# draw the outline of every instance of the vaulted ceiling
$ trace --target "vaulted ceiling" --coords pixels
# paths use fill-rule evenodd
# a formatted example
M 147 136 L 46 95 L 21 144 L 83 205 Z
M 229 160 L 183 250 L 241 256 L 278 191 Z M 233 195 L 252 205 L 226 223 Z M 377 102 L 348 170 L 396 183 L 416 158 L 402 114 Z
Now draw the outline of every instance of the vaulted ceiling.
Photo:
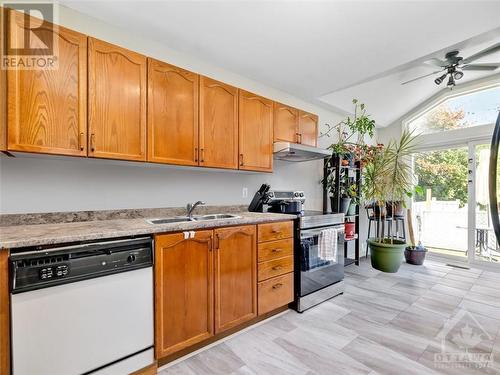
M 354 96 L 365 102 L 380 126 L 386 126 L 416 105 L 440 90 L 433 82 L 433 77 L 402 86 L 401 82 L 433 71 L 433 67 L 421 64 L 431 57 L 443 58 L 445 52 L 457 48 L 466 56 L 500 40 L 500 1 L 267 1 L 77 1 L 65 0 L 62 4 L 145 37 L 159 41 L 171 48 L 318 104 L 346 111 L 351 110 L 351 100 Z M 496 72 L 478 74 L 468 72 L 461 82 Z M 493 61 L 500 62 L 499 54 L 480 62 Z

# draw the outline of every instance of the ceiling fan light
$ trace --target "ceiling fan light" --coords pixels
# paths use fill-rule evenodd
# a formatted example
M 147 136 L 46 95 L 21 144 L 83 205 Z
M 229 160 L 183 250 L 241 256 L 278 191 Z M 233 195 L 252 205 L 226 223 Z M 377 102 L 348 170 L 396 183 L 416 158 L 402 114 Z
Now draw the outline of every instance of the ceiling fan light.
M 458 70 L 453 73 L 453 78 L 456 80 L 460 80 L 464 75 L 464 73 L 460 71 L 459 72 Z
M 443 74 L 443 75 L 435 79 L 434 82 L 438 85 L 439 85 L 443 82 L 446 77 L 447 74 Z
M 451 76 L 450 74 L 449 79 L 447 85 L 449 87 L 455 86 L 455 81 L 452 74 Z

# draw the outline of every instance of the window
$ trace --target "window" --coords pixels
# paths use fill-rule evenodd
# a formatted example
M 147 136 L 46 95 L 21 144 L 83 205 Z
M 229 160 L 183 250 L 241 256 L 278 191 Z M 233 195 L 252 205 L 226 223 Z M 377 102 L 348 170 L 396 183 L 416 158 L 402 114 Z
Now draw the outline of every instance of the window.
M 409 123 L 409 128 L 417 131 L 423 134 L 428 134 L 489 124 L 494 124 L 500 107 L 500 86 L 485 89 L 447 99 L 443 102 L 429 110 L 414 120 Z

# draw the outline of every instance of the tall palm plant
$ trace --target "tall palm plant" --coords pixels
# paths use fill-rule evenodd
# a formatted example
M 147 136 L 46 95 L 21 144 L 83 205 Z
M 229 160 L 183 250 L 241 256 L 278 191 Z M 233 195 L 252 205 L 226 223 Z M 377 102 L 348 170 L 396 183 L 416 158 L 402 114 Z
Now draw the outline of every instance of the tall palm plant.
M 366 200 L 370 201 L 380 208 L 385 207 L 388 201 L 394 206 L 394 202 L 403 201 L 412 193 L 414 184 L 413 180 L 411 164 L 411 156 L 417 151 L 418 143 L 418 138 L 413 131 L 404 130 L 399 140 L 393 140 L 389 142 L 387 146 L 377 151 L 373 157 L 365 166 L 363 174 L 363 194 Z M 378 209 L 377 216 L 378 227 L 382 229 L 377 234 L 377 243 L 389 242 L 384 239 L 384 223 L 382 209 Z M 393 242 L 392 236 L 389 243 Z

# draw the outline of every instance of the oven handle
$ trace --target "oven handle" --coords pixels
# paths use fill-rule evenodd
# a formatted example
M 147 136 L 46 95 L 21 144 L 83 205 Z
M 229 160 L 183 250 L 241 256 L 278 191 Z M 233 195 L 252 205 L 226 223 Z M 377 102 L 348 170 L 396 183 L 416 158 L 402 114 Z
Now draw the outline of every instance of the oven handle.
M 323 228 L 306 230 L 301 231 L 301 238 L 306 238 L 318 235 L 324 230 L 330 228 L 334 228 L 332 227 L 325 227 L 327 228 Z M 344 226 L 340 226 L 338 227 L 334 227 L 337 228 L 338 232 L 339 235 L 343 235 L 345 231 L 345 230 Z

